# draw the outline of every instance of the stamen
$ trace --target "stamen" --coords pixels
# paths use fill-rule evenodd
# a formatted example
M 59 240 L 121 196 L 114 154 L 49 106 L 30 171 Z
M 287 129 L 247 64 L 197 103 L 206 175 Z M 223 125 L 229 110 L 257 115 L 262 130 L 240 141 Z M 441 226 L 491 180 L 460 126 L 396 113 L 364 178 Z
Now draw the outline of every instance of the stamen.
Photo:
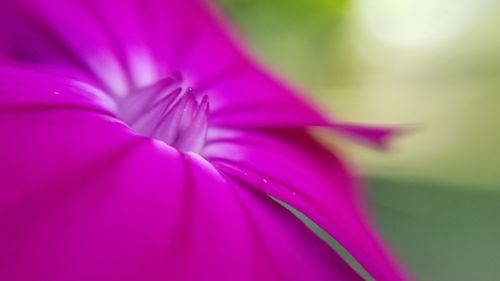
M 197 102 L 193 88 L 188 88 L 185 90 L 179 85 L 182 78 L 179 74 L 176 78 L 171 77 L 161 80 L 153 85 L 139 90 L 131 94 L 120 102 L 120 107 L 118 116 L 132 128 L 141 134 L 161 140 L 168 144 L 173 146 L 182 151 L 199 153 L 205 144 L 208 127 L 208 119 L 209 105 L 208 96 L 203 97 L 201 103 Z
M 143 113 L 146 107 L 152 103 L 158 96 L 160 94 L 174 84 L 177 81 L 173 78 L 169 77 L 161 80 L 150 86 L 139 90 L 127 96 L 122 100 L 120 101 L 119 106 L 120 110 L 118 114 L 120 116 L 121 120 L 127 123 L 133 122 L 135 120 Z
M 189 98 L 186 93 L 176 100 L 176 102 L 167 110 L 165 110 L 159 122 L 157 122 L 153 130 L 152 135 L 153 137 L 161 139 L 168 143 L 173 143 L 177 137 L 180 132 L 180 124 L 187 107 Z M 189 115 L 184 118 L 191 118 Z
M 173 145 L 182 151 L 187 151 L 199 153 L 203 147 L 206 141 L 208 126 L 208 119 L 209 107 L 208 96 L 205 95 L 202 100 L 202 101 L 190 123 L 189 127 L 181 134 L 180 134 L 178 139 Z

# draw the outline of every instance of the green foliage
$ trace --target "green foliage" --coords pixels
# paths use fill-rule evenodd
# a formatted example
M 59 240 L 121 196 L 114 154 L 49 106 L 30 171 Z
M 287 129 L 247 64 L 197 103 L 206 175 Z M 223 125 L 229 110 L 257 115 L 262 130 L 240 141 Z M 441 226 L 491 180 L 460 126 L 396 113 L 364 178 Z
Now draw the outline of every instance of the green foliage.
M 406 181 L 392 181 L 381 179 L 372 179 L 370 188 L 373 207 L 379 225 L 384 235 L 397 251 L 418 280 L 452 280 L 456 281 L 485 280 L 500 280 L 500 268 L 497 264 L 500 260 L 500 223 L 499 219 L 500 209 L 500 192 L 493 191 L 462 189 L 429 183 Z
M 337 81 L 349 80 L 350 71 L 344 67 L 347 65 L 355 67 L 356 63 L 351 61 L 353 56 L 348 55 L 351 51 L 350 46 L 346 45 L 344 28 L 351 9 L 351 1 L 347 0 L 332 1 L 328 0 L 296 0 L 292 1 L 282 0 L 224 0 L 223 3 L 230 15 L 232 15 L 242 32 L 248 38 L 253 51 L 270 67 L 289 79 L 296 85 L 311 88 L 331 83 L 334 76 Z

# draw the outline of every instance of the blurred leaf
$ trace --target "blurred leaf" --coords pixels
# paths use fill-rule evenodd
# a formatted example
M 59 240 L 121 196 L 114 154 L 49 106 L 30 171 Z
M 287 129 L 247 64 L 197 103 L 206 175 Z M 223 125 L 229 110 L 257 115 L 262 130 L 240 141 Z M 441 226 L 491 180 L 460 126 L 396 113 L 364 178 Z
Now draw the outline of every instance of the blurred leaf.
M 463 190 L 452 187 L 428 183 L 407 181 L 393 181 L 381 179 L 372 179 L 371 184 L 371 200 L 378 223 L 387 240 L 392 244 L 418 280 L 452 280 L 456 281 L 485 280 L 500 280 L 500 269 L 499 265 L 500 257 L 500 193 L 493 191 L 479 191 Z
M 351 63 L 352 55 L 345 55 L 353 51 L 345 42 L 345 22 L 349 15 L 351 7 L 351 0 L 296 0 L 292 1 L 284 0 L 225 0 L 221 2 L 242 30 L 244 35 L 248 37 L 254 51 L 261 57 L 264 63 L 298 85 L 308 88 L 312 88 L 330 84 L 333 77 L 344 77 L 338 81 L 350 80 L 352 71 L 344 66 L 351 66 L 355 67 L 355 63 Z

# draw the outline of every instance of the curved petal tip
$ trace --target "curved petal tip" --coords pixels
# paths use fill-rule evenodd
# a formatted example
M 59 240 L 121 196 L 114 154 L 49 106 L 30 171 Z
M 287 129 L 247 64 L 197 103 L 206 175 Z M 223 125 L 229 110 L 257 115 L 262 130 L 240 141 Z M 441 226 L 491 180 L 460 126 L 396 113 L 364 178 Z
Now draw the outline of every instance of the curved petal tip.
M 391 148 L 394 140 L 404 135 L 406 135 L 416 130 L 413 126 L 402 125 L 398 126 L 375 126 L 354 124 L 342 123 L 335 123 L 329 127 L 336 132 L 342 134 L 348 137 L 354 138 L 363 142 L 378 149 L 386 150 Z

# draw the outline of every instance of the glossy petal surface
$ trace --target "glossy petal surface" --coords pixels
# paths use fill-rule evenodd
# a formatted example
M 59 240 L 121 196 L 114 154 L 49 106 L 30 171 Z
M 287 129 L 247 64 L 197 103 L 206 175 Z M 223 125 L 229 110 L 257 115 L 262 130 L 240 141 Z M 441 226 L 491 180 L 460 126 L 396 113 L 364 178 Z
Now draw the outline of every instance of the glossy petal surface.
M 220 280 L 302 280 L 301 273 L 318 280 L 359 280 L 356 275 L 327 245 L 305 228 L 303 224 L 272 200 L 224 177 L 205 160 L 194 154 L 181 154 L 169 147 L 153 140 L 133 135 L 126 127 L 104 113 L 96 112 L 92 106 L 82 107 L 89 93 L 71 93 L 72 89 L 59 86 L 60 96 L 67 95 L 83 104 L 81 108 L 57 105 L 57 100 L 50 103 L 51 96 L 46 94 L 46 105 L 35 109 L 25 109 L 31 102 L 2 100 L 1 119 L 9 121 L 1 123 L 3 155 L 0 179 L 2 194 L 0 223 L 3 230 L 0 241 L 2 245 L 0 276 L 5 280 L 198 280 L 202 277 Z M 26 100 L 38 98 L 45 85 L 68 82 L 22 70 L 23 77 L 31 82 L 32 91 L 25 93 L 2 87 L 2 92 L 9 92 Z M 4 68 L 2 78 L 14 81 L 18 71 Z M 5 147 L 17 147 L 8 151 Z
M 397 280 L 400 273 L 396 271 L 390 272 L 393 262 L 384 248 L 383 244 L 373 231 L 364 214 L 360 200 L 362 195 L 359 185 L 346 168 L 345 163 L 317 142 L 305 131 L 290 129 L 270 129 L 257 131 L 225 131 L 225 138 L 214 139 L 206 149 L 206 154 L 209 160 L 225 171 L 237 177 L 250 182 L 258 189 L 289 204 L 312 219 L 327 231 L 357 259 L 373 276 L 377 280 Z
M 338 124 L 329 121 L 303 98 L 295 95 L 288 87 L 270 77 L 240 49 L 211 5 L 198 0 L 126 1 L 5 0 L 0 3 L 0 60 L 0 129 L 2 133 L 0 169 L 0 228 L 7 230 L 0 234 L 0 278 L 8 280 L 356 280 L 361 279 L 329 247 L 268 195 L 285 201 L 314 220 L 350 251 L 377 280 L 403 280 L 403 275 L 390 259 L 361 211 L 357 184 L 343 162 L 307 135 L 306 127 L 319 126 L 362 137 L 379 144 L 390 131 Z M 201 154 L 182 153 L 160 141 L 141 136 L 116 117 L 123 111 L 123 101 L 132 94 L 179 73 L 184 87 L 194 87 L 194 96 L 185 99 L 194 102 L 202 99 L 200 109 L 192 117 L 196 126 L 185 128 L 185 136 L 171 142 L 178 148 L 193 147 Z M 186 105 L 168 122 L 183 127 L 183 110 L 192 111 L 194 107 Z M 208 133 L 207 143 L 197 135 Z

